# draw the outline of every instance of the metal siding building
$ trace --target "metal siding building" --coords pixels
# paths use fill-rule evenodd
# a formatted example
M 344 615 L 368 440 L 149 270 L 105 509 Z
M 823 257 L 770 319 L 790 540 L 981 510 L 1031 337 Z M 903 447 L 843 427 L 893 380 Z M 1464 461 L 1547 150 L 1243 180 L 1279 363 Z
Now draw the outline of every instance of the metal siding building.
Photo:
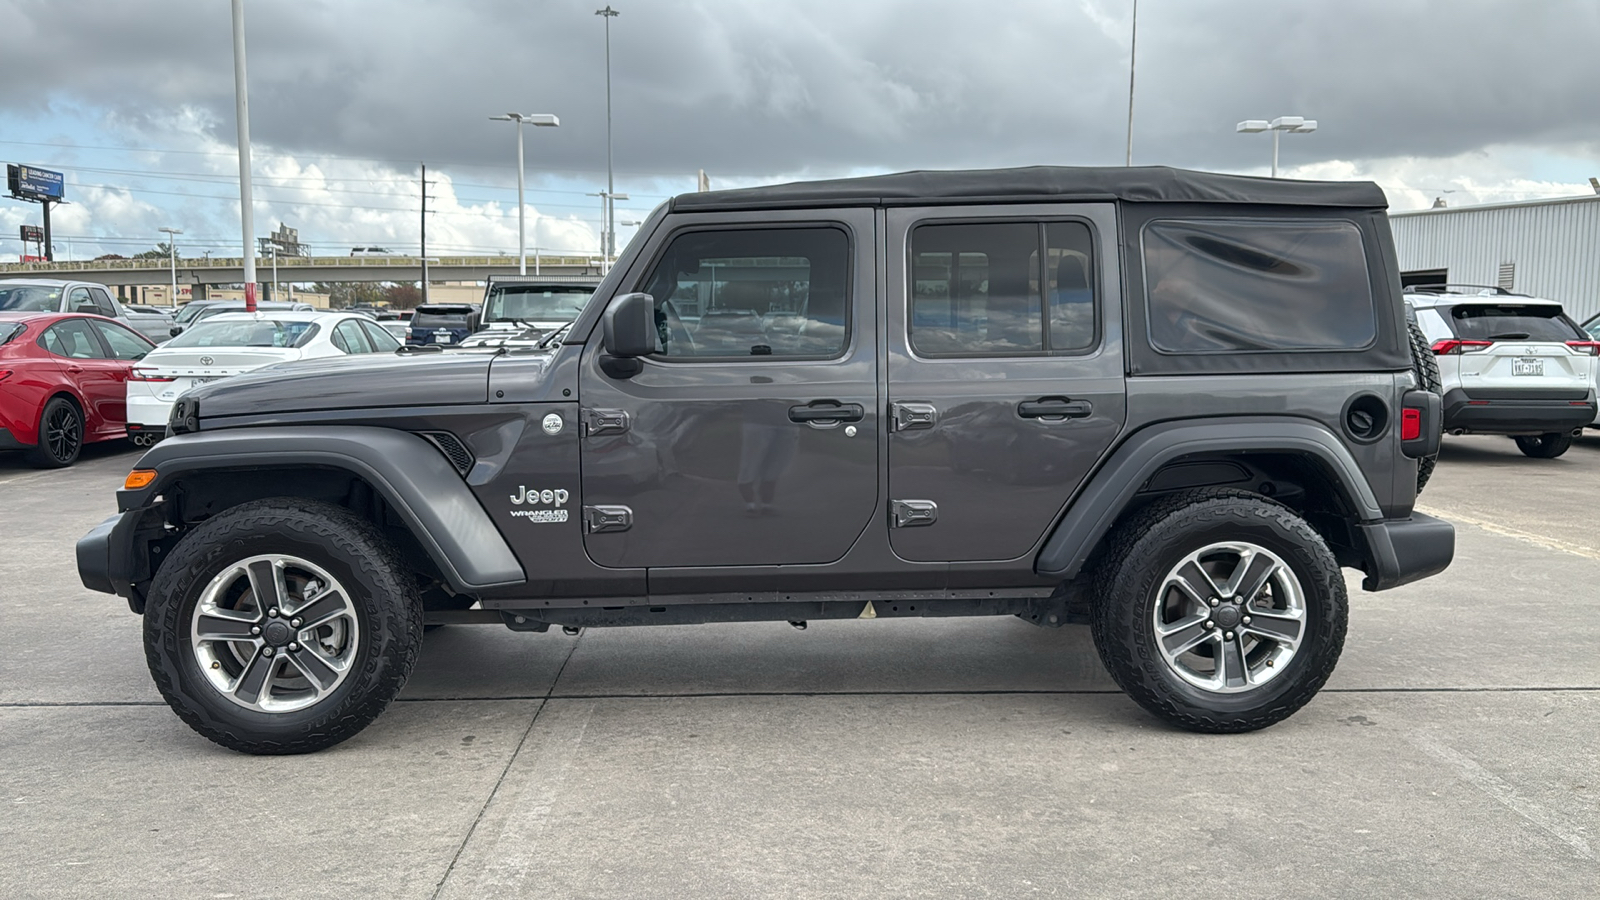
M 1390 215 L 1402 273 L 1445 269 L 1449 283 L 1494 285 L 1563 302 L 1569 315 L 1580 321 L 1600 311 L 1600 196 L 1394 213 Z

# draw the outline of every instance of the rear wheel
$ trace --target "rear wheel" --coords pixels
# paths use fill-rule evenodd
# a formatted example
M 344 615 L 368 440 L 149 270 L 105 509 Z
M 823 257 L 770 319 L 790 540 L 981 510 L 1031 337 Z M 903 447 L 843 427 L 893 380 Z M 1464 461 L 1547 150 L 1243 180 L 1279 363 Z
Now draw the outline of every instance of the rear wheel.
M 392 545 L 368 522 L 332 504 L 285 498 L 245 503 L 208 520 L 181 540 L 155 576 L 145 613 L 144 632 L 147 661 L 157 687 L 174 711 L 198 733 L 227 748 L 255 754 L 303 753 L 332 746 L 356 734 L 379 715 L 406 682 L 421 642 L 422 608 L 412 579 Z
M 28 452 L 29 460 L 35 465 L 44 468 L 57 468 L 69 466 L 76 461 L 82 449 L 84 434 L 84 420 L 81 412 L 75 403 L 63 396 L 57 396 L 48 401 L 41 412 L 39 423 L 38 444 Z
M 1340 569 L 1321 537 L 1292 510 L 1258 496 L 1234 489 L 1183 493 L 1158 500 L 1118 528 L 1098 573 L 1098 588 L 1091 616 L 1094 641 L 1107 670 L 1129 696 L 1151 713 L 1179 727 L 1199 732 L 1230 733 L 1262 729 L 1292 715 L 1322 688 L 1340 656 L 1346 628 L 1347 597 Z
M 1559 457 L 1569 449 L 1572 443 L 1572 436 L 1568 433 L 1548 433 L 1531 436 L 1516 436 L 1515 441 L 1520 451 L 1528 457 L 1549 459 Z

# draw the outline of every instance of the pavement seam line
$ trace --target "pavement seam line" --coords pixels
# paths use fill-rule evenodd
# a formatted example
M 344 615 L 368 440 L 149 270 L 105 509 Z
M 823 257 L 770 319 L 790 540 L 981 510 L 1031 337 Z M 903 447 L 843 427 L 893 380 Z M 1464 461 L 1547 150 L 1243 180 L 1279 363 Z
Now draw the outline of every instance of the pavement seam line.
M 477 814 L 431 896 L 432 900 L 439 900 L 456 866 L 500 789 L 542 713 L 548 705 L 556 685 L 582 639 L 581 635 L 571 646 L 567 655 L 551 681 L 550 686 L 513 751 L 509 756 L 506 764 Z
M 1417 511 L 1443 518 L 1449 521 L 1471 525 L 1480 529 L 1545 548 L 1594 560 L 1600 560 L 1600 551 L 1586 546 L 1518 529 L 1481 519 L 1469 515 L 1426 507 L 1416 507 Z
M 1468 756 L 1443 744 L 1426 734 L 1406 735 L 1409 742 L 1432 757 L 1453 767 L 1459 776 L 1499 803 L 1545 831 L 1565 844 L 1580 858 L 1593 862 L 1596 856 L 1579 828 L 1564 820 L 1560 815 L 1533 801 L 1522 796 L 1507 782 Z

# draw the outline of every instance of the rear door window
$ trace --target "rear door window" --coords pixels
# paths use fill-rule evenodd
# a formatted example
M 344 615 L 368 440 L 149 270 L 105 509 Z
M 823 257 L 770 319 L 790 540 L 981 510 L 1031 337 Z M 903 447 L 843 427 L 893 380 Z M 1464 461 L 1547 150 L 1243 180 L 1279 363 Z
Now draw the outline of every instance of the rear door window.
M 1583 332 L 1566 317 L 1559 306 L 1542 304 L 1462 304 L 1450 308 L 1444 317 L 1456 337 L 1465 340 L 1492 340 L 1562 342 L 1585 339 Z
M 1141 232 L 1150 341 L 1158 352 L 1177 354 L 1359 350 L 1373 345 L 1377 337 L 1377 316 L 1361 233 L 1353 222 L 1321 220 L 1192 219 L 1151 221 Z
M 39 343 L 49 352 L 57 356 L 75 359 L 87 359 L 106 358 L 107 354 L 99 340 L 92 332 L 88 319 L 74 318 L 58 322 L 47 329 L 41 337 Z

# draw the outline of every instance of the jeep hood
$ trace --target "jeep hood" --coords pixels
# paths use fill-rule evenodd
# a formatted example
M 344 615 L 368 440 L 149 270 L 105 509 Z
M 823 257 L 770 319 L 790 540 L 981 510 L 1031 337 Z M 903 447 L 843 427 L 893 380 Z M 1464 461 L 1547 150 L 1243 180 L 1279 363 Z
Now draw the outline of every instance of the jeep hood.
M 489 374 L 494 352 L 468 352 L 401 354 L 369 354 L 290 362 L 269 366 L 192 389 L 184 396 L 198 401 L 200 418 L 342 409 L 487 403 Z

